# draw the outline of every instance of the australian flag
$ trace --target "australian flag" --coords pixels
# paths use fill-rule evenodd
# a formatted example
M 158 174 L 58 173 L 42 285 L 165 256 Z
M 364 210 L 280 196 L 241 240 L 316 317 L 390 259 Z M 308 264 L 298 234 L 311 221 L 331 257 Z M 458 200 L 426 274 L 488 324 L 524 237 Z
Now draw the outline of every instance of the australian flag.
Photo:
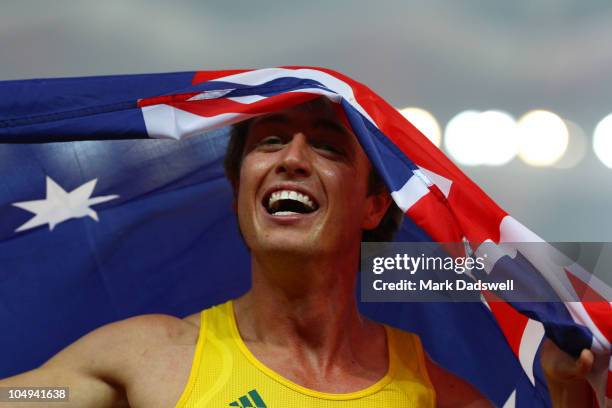
M 385 181 L 396 203 L 406 214 L 397 240 L 482 243 L 535 242 L 543 241 L 500 208 L 396 110 L 367 87 L 333 70 L 307 67 L 9 81 L 0 83 L 0 378 L 37 367 L 62 348 L 93 329 L 110 322 L 145 313 L 166 313 L 182 317 L 239 295 L 250 287 L 249 255 L 240 238 L 231 204 L 233 195 L 221 167 L 228 139 L 228 126 L 245 119 L 285 108 L 323 96 L 342 109 L 368 156 Z M 550 402 L 539 362 L 539 347 L 545 334 L 570 354 L 588 347 L 600 356 L 609 356 L 612 336 L 612 307 L 604 297 L 596 302 L 519 303 L 489 302 L 455 303 L 362 303 L 361 310 L 372 318 L 419 334 L 431 358 L 470 382 L 499 407 L 550 406 Z M 612 397 L 612 383 L 609 362 L 592 381 L 600 405 Z

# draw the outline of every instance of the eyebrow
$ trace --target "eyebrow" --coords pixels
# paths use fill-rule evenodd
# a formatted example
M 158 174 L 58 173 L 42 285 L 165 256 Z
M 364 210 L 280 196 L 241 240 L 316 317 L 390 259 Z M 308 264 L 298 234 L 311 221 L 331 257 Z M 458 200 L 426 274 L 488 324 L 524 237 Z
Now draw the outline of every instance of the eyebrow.
M 346 136 L 352 136 L 352 132 L 344 126 L 338 122 L 327 119 L 318 119 L 315 123 L 315 128 L 320 128 L 327 129 L 334 132 L 342 134 Z
M 266 115 L 255 118 L 251 126 L 257 125 L 263 123 L 270 122 L 284 124 L 288 124 L 290 121 L 288 116 L 284 114 L 280 113 L 275 113 L 277 114 Z

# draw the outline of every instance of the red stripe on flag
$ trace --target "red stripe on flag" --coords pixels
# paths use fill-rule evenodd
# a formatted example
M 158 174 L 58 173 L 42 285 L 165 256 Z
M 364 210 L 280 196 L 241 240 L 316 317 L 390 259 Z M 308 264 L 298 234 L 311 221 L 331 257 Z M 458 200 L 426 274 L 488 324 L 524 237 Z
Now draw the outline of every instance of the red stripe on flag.
M 582 302 L 585 309 L 593 322 L 598 328 L 608 342 L 612 342 L 612 319 L 609 317 L 612 316 L 612 307 L 609 302 Z
M 413 206 L 408 209 L 407 214 L 415 223 L 425 229 L 430 236 L 437 242 L 462 242 L 462 234 L 450 212 L 443 202 L 433 194 L 429 193 L 418 200 Z
M 520 344 L 529 319 L 524 315 L 515 310 L 512 306 L 491 293 L 485 293 L 484 295 L 493 314 L 507 341 L 517 358 L 519 357 Z
M 603 335 L 604 335 L 608 342 L 612 342 L 612 319 L 609 318 L 612 314 L 612 305 L 592 287 L 566 269 L 564 269 L 568 278 L 574 287 L 582 302 L 582 304 L 591 319 Z
M 198 92 L 194 92 L 190 93 L 178 94 L 168 95 L 164 95 L 155 97 L 145 98 L 137 101 L 137 106 L 142 107 L 155 105 L 166 104 L 170 105 L 170 104 L 182 102 L 200 93 Z
M 578 296 L 581 301 L 592 302 L 607 302 L 602 296 L 589 285 L 576 276 L 568 270 L 564 268 L 566 275 L 569 279 L 575 290 Z

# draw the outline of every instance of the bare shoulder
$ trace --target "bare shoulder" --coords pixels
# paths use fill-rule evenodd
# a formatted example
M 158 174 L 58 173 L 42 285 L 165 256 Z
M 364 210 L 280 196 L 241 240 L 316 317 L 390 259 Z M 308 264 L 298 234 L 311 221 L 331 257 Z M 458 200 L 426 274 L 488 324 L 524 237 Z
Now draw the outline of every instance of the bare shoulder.
M 443 368 L 434 362 L 426 354 L 426 363 L 428 374 L 436 392 L 437 406 L 442 408 L 447 407 L 455 407 L 459 406 L 472 408 L 489 407 L 493 407 L 493 404 L 484 397 L 476 388 L 466 381 Z
M 169 315 L 161 314 L 149 314 L 132 317 L 124 320 L 109 324 L 98 329 L 96 335 L 100 337 L 112 337 L 117 336 L 120 340 L 131 342 L 179 343 L 189 342 L 197 337 L 197 331 L 199 324 L 195 325 L 192 319 L 183 319 Z
M 181 342 L 190 339 L 194 337 L 194 330 L 197 329 L 190 321 L 172 316 L 161 314 L 149 314 L 136 316 L 108 324 L 95 330 L 78 340 L 84 344 L 97 344 L 101 343 L 109 345 L 116 344 L 134 344 Z
M 93 375 L 106 378 L 125 377 L 130 376 L 136 366 L 135 361 L 142 354 L 149 349 L 174 344 L 179 345 L 196 344 L 198 331 L 196 327 L 188 321 L 168 315 L 155 314 L 137 316 L 105 325 L 84 336 L 63 350 L 47 362 L 44 366 L 57 366 L 70 367 L 89 371 Z M 116 378 L 120 383 L 127 378 Z
M 197 312 L 197 313 L 192 314 L 182 319 L 186 322 L 190 324 L 199 329 L 201 324 L 201 312 Z

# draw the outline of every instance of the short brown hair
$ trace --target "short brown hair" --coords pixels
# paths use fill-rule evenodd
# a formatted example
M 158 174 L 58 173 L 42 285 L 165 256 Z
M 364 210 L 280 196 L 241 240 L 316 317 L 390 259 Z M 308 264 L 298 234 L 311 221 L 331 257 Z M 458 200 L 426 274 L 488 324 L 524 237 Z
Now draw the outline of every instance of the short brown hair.
M 224 166 L 226 175 L 232 186 L 235 198 L 237 193 L 244 150 L 249 129 L 253 119 L 249 119 L 238 123 L 231 127 L 230 138 L 224 161 Z M 392 201 L 389 208 L 376 228 L 363 231 L 361 240 L 365 242 L 382 242 L 391 241 L 399 228 L 403 218 L 403 211 Z M 387 191 L 387 188 L 377 171 L 372 167 L 368 177 L 368 194 L 379 194 Z

